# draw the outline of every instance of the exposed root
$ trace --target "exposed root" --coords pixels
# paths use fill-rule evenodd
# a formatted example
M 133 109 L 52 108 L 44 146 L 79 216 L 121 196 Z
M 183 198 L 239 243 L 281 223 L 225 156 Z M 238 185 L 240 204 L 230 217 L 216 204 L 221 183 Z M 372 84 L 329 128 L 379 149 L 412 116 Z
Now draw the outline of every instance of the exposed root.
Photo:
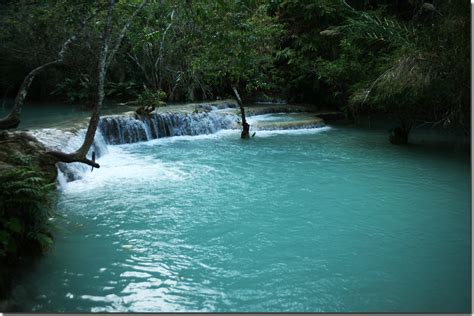
M 2 119 L 0 119 L 0 130 L 4 130 L 17 128 L 20 123 L 20 119 L 15 115 L 8 115 L 8 116 Z

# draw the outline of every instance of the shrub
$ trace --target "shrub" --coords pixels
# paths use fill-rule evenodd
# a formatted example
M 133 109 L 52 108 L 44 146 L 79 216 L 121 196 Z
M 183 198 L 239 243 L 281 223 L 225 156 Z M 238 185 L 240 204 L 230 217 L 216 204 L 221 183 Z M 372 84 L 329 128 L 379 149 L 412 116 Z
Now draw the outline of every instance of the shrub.
M 166 98 L 166 94 L 165 92 L 160 90 L 156 91 L 155 91 L 145 88 L 142 93 L 138 96 L 137 102 L 140 107 L 144 107 L 151 106 L 157 107 L 161 106 L 166 105 L 166 103 L 162 101 Z

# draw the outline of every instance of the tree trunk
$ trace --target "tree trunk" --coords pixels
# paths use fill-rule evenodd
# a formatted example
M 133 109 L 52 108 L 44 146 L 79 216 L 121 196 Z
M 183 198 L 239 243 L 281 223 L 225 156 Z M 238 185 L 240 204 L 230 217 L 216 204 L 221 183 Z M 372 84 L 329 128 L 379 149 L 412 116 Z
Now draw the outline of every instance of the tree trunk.
M 250 137 L 249 133 L 250 125 L 247 123 L 246 118 L 245 111 L 241 98 L 235 85 L 232 85 L 232 88 L 235 95 L 237 99 L 238 104 L 240 108 L 242 124 L 242 127 L 241 138 L 245 138 L 246 139 Z
M 53 157 L 58 161 L 67 163 L 78 162 L 86 164 L 96 168 L 100 168 L 99 164 L 95 162 L 95 159 L 88 159 L 87 157 L 79 155 L 77 152 L 71 153 L 66 153 L 58 151 L 47 151 L 46 154 L 48 154 Z
M 16 96 L 13 108 L 8 115 L 0 120 L 0 130 L 12 129 L 18 127 L 21 121 L 20 119 L 21 115 L 22 108 L 30 87 L 35 77 L 44 70 L 52 66 L 61 64 L 64 60 L 64 55 L 66 50 L 71 43 L 78 37 L 74 34 L 66 40 L 63 44 L 59 53 L 57 59 L 42 65 L 30 71 L 23 81 Z M 82 22 L 79 32 L 83 28 L 87 19 Z
M 96 101 L 92 113 L 89 123 L 84 141 L 82 145 L 76 152 L 70 153 L 66 153 L 55 151 L 51 151 L 47 152 L 59 161 L 67 163 L 76 162 L 81 162 L 97 168 L 101 166 L 96 163 L 94 158 L 90 161 L 86 156 L 94 140 L 95 135 L 100 119 L 100 113 L 105 96 L 104 87 L 108 69 L 112 61 L 115 54 L 118 50 L 125 35 L 132 22 L 138 13 L 146 4 L 149 0 L 144 0 L 129 19 L 122 29 L 117 38 L 114 45 L 110 51 L 110 47 L 112 34 L 112 23 L 113 9 L 115 5 L 115 0 L 109 0 L 107 20 L 102 36 L 102 47 L 99 59 L 99 65 L 97 95 Z M 95 157 L 94 152 L 92 157 Z

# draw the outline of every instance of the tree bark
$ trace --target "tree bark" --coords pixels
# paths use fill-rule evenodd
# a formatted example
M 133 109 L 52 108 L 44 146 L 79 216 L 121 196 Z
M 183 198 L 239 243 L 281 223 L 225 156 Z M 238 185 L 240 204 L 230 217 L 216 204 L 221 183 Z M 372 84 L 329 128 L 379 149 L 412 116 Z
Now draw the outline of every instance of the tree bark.
M 115 5 L 115 0 L 110 0 L 109 3 L 107 21 L 102 36 L 102 48 L 100 54 L 99 60 L 98 79 L 97 96 L 95 105 L 93 109 L 84 141 L 82 145 L 72 156 L 76 156 L 80 158 L 85 158 L 93 142 L 100 118 L 100 113 L 105 95 L 104 87 L 105 85 L 105 80 L 107 72 L 109 48 L 111 42 L 112 28 L 112 21 L 113 9 Z M 62 161 L 65 162 L 72 162 L 70 161 Z
M 72 153 L 66 153 L 55 151 L 46 152 L 57 159 L 57 161 L 68 163 L 75 162 L 79 162 L 87 164 L 97 168 L 101 167 L 94 160 L 90 160 L 86 156 L 93 143 L 96 131 L 97 130 L 100 118 L 100 113 L 105 96 L 104 87 L 108 69 L 114 57 L 120 46 L 123 39 L 131 24 L 139 12 L 146 4 L 149 0 L 144 0 L 141 4 L 135 11 L 123 27 L 111 49 L 112 25 L 113 9 L 115 5 L 115 0 L 109 0 L 107 20 L 102 36 L 102 47 L 99 59 L 99 64 L 97 94 L 96 102 L 94 106 L 86 133 L 84 141 L 80 148 L 76 151 Z
M 88 159 L 87 157 L 79 155 L 77 152 L 73 153 L 65 153 L 58 151 L 49 151 L 46 153 L 53 157 L 58 161 L 67 163 L 78 162 L 86 164 L 96 168 L 100 168 L 99 164 L 95 162 L 95 159 Z
M 232 85 L 232 88 L 235 95 L 237 99 L 238 104 L 240 108 L 242 124 L 242 127 L 241 138 L 245 138 L 245 139 L 250 137 L 249 132 L 250 126 L 247 122 L 246 119 L 245 110 L 241 98 L 235 85 Z

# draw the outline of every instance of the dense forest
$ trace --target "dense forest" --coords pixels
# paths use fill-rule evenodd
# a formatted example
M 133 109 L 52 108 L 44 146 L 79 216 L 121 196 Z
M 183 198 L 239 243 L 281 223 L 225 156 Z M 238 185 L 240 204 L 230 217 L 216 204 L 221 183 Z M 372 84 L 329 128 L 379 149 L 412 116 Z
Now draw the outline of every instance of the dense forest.
M 372 113 L 383 113 L 400 120 L 399 136 L 402 142 L 412 127 L 421 124 L 435 126 L 458 126 L 469 132 L 470 88 L 470 10 L 468 1 L 445 1 L 399 0 L 395 1 L 343 0 L 302 1 L 290 0 L 244 1 L 147 1 L 128 29 L 106 75 L 105 94 L 108 99 L 124 102 L 135 100 L 144 105 L 215 99 L 233 95 L 232 86 L 238 87 L 246 100 L 282 98 L 290 102 L 307 103 L 320 107 L 341 110 L 351 117 Z M 41 72 L 33 82 L 28 94 L 29 99 L 77 103 L 92 108 L 97 99 L 98 61 L 100 57 L 102 30 L 106 22 L 107 1 L 22 1 L 3 1 L 0 19 L 1 70 L 0 93 L 4 96 L 14 97 L 26 75 L 33 69 L 56 59 L 65 41 L 74 36 L 60 63 Z M 114 10 L 111 29 L 117 37 L 124 23 L 140 5 L 141 1 L 118 1 Z

